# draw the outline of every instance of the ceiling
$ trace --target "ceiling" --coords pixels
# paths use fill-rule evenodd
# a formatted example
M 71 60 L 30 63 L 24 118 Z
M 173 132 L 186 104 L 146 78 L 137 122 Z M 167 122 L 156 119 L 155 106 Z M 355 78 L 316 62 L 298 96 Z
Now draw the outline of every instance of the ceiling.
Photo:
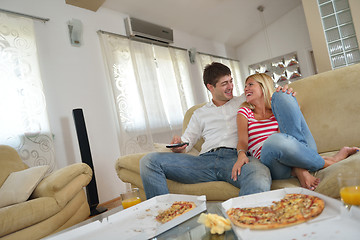
M 167 27 L 199 37 L 212 40 L 223 43 L 229 46 L 236 47 L 240 45 L 249 38 L 264 27 L 264 24 L 269 25 L 274 22 L 289 11 L 302 4 L 300 0 L 107 0 L 103 3 L 102 8 L 108 8 L 128 15 L 136 18 Z M 265 8 L 261 18 L 260 12 L 256 9 L 261 5 Z

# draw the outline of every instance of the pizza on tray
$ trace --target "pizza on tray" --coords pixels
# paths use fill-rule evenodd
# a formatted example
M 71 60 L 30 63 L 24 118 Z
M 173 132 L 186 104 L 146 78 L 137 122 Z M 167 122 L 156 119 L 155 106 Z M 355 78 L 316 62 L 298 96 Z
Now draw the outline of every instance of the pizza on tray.
M 318 197 L 302 194 L 286 194 L 284 198 L 279 201 L 274 201 L 272 206 L 237 208 L 232 208 L 227 211 L 227 213 L 231 221 L 237 226 L 244 228 L 262 230 L 286 227 L 305 222 L 316 217 L 321 214 L 325 206 L 324 201 Z
M 160 213 L 156 216 L 156 220 L 160 222 L 161 223 L 165 223 L 189 211 L 195 208 L 196 208 L 196 204 L 194 202 L 188 201 L 176 201 L 168 208 Z

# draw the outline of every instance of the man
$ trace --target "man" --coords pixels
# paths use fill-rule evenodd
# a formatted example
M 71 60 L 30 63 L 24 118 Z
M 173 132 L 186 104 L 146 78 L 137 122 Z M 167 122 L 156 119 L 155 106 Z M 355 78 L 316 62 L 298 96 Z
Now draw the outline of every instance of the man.
M 238 152 L 236 148 L 238 142 L 236 121 L 237 111 L 241 103 L 245 101 L 244 95 L 237 97 L 233 97 L 233 82 L 230 69 L 221 63 L 214 62 L 205 67 L 203 78 L 205 86 L 212 93 L 212 100 L 194 112 L 191 118 L 187 128 L 182 136 L 174 136 L 172 143 L 178 143 L 185 142 L 190 144 L 180 147 L 172 148 L 173 153 L 151 153 L 143 157 L 140 162 L 140 173 L 147 199 L 149 199 L 155 196 L 169 193 L 166 181 L 168 179 L 183 183 L 189 184 L 214 181 L 226 181 L 239 188 L 240 188 L 239 196 L 261 192 L 270 190 L 271 182 L 271 177 L 268 168 L 257 159 L 253 157 L 249 156 L 250 161 L 241 167 L 237 177 L 232 179 L 232 168 L 238 157 Z M 205 139 L 199 156 L 194 156 L 184 153 L 192 148 L 201 137 Z

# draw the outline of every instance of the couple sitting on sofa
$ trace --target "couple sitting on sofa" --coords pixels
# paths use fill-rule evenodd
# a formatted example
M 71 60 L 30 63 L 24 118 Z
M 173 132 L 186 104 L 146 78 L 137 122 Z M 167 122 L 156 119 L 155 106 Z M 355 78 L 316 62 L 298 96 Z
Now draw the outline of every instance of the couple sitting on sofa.
M 334 157 L 323 158 L 317 153 L 315 143 L 300 111 L 291 89 L 278 87 L 273 95 L 272 79 L 265 74 L 256 74 L 249 77 L 245 83 L 245 95 L 238 97 L 232 96 L 233 86 L 230 68 L 222 64 L 215 62 L 206 66 L 203 75 L 204 84 L 213 96 L 212 101 L 195 111 L 186 130 L 180 139 L 177 135 L 173 138 L 172 143 L 185 142 L 189 144 L 181 147 L 171 148 L 174 153 L 151 153 L 142 158 L 140 164 L 140 173 L 147 199 L 159 195 L 169 193 L 166 179 L 189 184 L 194 183 L 214 181 L 226 181 L 241 189 L 239 195 L 246 195 L 270 190 L 271 179 L 279 179 L 288 178 L 292 175 L 298 178 L 302 187 L 314 190 L 320 181 L 311 175 L 308 170 L 314 171 L 326 167 L 343 159 L 356 152 L 358 148 L 343 147 Z M 205 141 L 202 146 L 199 157 L 186 154 L 178 154 L 190 150 L 201 136 Z M 259 122 L 262 128 L 269 129 L 265 124 L 270 124 L 270 130 L 262 131 L 263 138 L 258 138 L 251 128 L 258 129 Z M 239 107 L 243 102 L 247 106 L 239 109 Z M 280 134 L 272 134 L 280 130 Z

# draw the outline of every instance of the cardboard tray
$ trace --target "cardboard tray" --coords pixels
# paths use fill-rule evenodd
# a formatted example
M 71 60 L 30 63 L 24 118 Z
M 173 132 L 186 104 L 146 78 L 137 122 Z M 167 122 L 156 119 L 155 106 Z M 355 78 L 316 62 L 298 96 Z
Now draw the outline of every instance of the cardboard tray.
M 356 207 L 352 207 L 350 211 L 346 210 L 341 201 L 323 195 L 303 188 L 287 188 L 256 194 L 233 198 L 228 200 L 222 204 L 222 209 L 224 216 L 227 216 L 226 212 L 229 208 L 267 206 L 274 204 L 271 202 L 281 200 L 287 193 L 296 193 L 312 195 L 322 198 L 325 202 L 325 207 L 322 213 L 317 217 L 307 222 L 292 226 L 283 228 L 268 230 L 253 230 L 241 228 L 232 224 L 233 230 L 239 239 L 259 239 L 263 240 L 270 239 L 294 239 L 298 240 L 303 239 L 359 239 L 360 233 L 360 208 Z
M 155 197 L 140 203 L 134 206 L 121 211 L 109 216 L 101 221 L 96 221 L 49 238 L 50 239 L 64 239 L 68 240 L 73 239 L 84 239 L 89 240 L 96 239 L 150 239 L 172 228 L 198 214 L 206 210 L 206 196 L 181 195 L 179 194 L 168 194 Z M 155 218 L 159 212 L 166 209 L 172 205 L 174 201 L 194 201 L 197 207 L 186 213 L 166 223 L 162 224 L 156 221 Z

